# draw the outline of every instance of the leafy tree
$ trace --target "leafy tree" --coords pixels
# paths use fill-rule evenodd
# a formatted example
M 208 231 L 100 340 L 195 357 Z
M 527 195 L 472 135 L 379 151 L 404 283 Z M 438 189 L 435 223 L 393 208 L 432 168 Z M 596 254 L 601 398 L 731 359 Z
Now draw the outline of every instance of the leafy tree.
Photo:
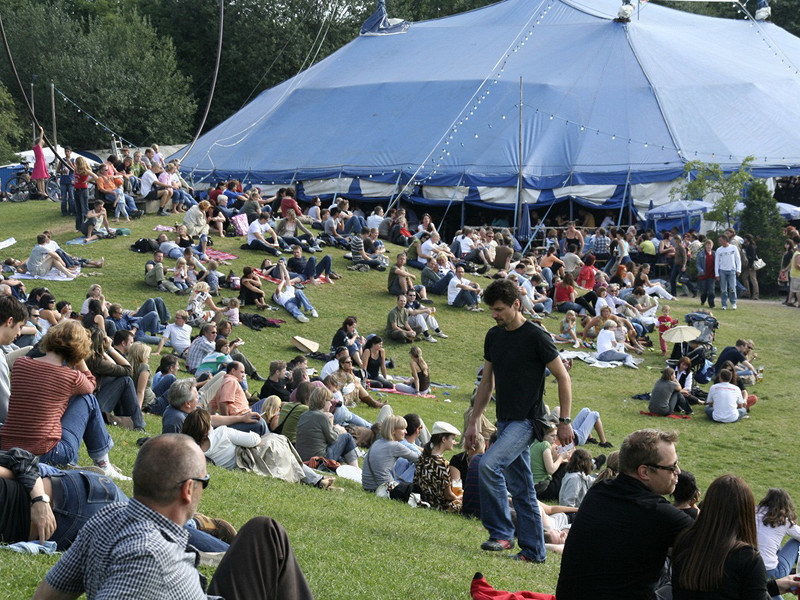
M 741 201 L 743 192 L 753 180 L 750 166 L 754 157 L 747 157 L 743 162 L 739 170 L 726 174 L 717 163 L 704 163 L 700 161 L 689 161 L 684 168 L 684 176 L 670 191 L 671 199 L 705 199 L 713 203 L 713 209 L 707 213 L 706 218 L 730 226 L 734 223 L 738 215 L 736 208 L 737 202 Z
M 0 83 L 0 163 L 5 164 L 16 160 L 14 153 L 19 149 L 19 145 L 22 141 L 24 137 L 24 132 L 17 117 L 16 111 L 13 100 L 7 89 Z
M 158 35 L 149 22 L 133 10 L 105 10 L 101 15 L 79 20 L 73 15 L 75 2 L 56 0 L 49 2 L 34 2 L 30 0 L 0 0 L 10 45 L 21 80 L 26 83 L 34 72 L 41 82 L 55 81 L 56 87 L 82 107 L 83 113 L 66 102 L 57 102 L 57 115 L 60 141 L 78 147 L 95 147 L 109 144 L 110 133 L 88 117 L 87 113 L 135 144 L 168 143 L 186 140 L 196 105 L 189 91 L 188 79 L 178 71 L 174 48 L 169 39 Z M 49 102 L 36 102 L 37 117 L 48 132 L 51 124 Z M 8 66 L 4 65 L 0 74 L 15 95 L 19 94 Z M 38 85 L 36 99 L 41 99 L 46 86 Z
M 752 234 L 756 242 L 758 255 L 765 260 L 766 266 L 758 272 L 758 279 L 770 285 L 775 285 L 780 267 L 784 238 L 783 229 L 786 223 L 781 215 L 774 198 L 763 180 L 754 180 L 748 188 L 746 194 L 745 207 L 740 216 L 741 232 Z
M 340 48 L 357 36 L 360 26 L 374 8 L 372 1 L 350 0 L 334 3 L 318 3 L 305 0 L 239 0 L 225 3 L 224 26 L 224 42 L 218 81 L 206 128 L 210 128 L 231 115 L 262 92 L 296 75 Z M 216 52 L 219 21 L 219 0 L 136 0 L 138 9 L 149 18 L 159 34 L 173 40 L 181 70 L 191 78 L 191 88 L 201 106 L 206 105 Z
M 388 0 L 386 4 L 389 16 L 393 18 L 400 18 L 410 21 L 419 21 L 445 17 L 451 15 L 471 10 L 492 4 L 496 0 Z

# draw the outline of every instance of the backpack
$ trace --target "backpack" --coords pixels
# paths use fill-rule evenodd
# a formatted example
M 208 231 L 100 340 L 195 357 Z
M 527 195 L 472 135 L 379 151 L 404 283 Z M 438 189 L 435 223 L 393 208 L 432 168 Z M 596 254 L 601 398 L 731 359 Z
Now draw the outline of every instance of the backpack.
M 159 245 L 157 241 L 153 239 L 145 238 L 140 238 L 130 246 L 130 250 L 141 253 L 153 253 L 159 249 Z

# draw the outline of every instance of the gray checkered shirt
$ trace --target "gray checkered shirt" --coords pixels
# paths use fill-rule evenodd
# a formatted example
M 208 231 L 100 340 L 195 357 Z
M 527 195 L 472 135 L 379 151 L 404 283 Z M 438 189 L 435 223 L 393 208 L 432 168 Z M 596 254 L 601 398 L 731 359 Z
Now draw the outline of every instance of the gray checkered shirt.
M 197 567 L 198 555 L 188 544 L 189 533 L 176 523 L 132 498 L 127 504 L 115 504 L 105 508 L 87 522 L 72 545 L 44 578 L 51 587 L 65 594 L 79 594 L 85 592 L 89 600 L 121 600 L 125 599 L 172 600 L 185 600 L 219 598 L 206 595 Z

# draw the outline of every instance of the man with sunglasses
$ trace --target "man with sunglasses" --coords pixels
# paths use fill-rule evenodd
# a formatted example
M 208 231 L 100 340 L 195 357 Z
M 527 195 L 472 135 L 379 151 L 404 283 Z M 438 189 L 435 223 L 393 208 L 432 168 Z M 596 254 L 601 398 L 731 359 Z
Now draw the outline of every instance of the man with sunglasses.
M 223 597 L 227 600 L 250 598 L 313 598 L 284 529 L 272 519 L 257 516 L 242 527 L 218 567 L 207 593 L 204 578 L 197 570 L 198 558 L 196 550 L 188 544 L 189 533 L 182 527 L 194 514 L 209 482 L 205 458 L 198 445 L 190 437 L 180 434 L 168 434 L 155 437 L 144 444 L 137 457 L 133 472 L 134 497 L 126 504 L 114 504 L 102 510 L 84 526 L 74 543 L 48 573 L 34 595 L 34 600 L 74 598 L 85 592 L 88 598 L 206 599 Z
M 668 552 L 678 535 L 692 524 L 693 519 L 673 506 L 663 496 L 673 493 L 680 471 L 675 445 L 678 433 L 646 428 L 628 435 L 622 443 L 619 453 L 619 474 L 616 479 L 603 481 L 591 487 L 584 498 L 566 541 L 556 595 L 561 600 L 620 598 L 648 600 L 660 597 L 655 592 Z

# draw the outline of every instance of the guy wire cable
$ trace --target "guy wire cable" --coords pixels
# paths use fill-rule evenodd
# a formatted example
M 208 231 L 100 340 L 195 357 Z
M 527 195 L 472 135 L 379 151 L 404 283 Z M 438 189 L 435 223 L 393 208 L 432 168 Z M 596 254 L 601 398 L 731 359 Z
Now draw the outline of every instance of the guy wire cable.
M 9 63 L 20 93 L 31 117 L 36 126 L 43 130 L 36 117 L 32 107 L 29 102 L 24 88 L 19 77 L 13 58 L 8 42 L 1 14 L 0 15 L 0 34 L 2 38 L 4 46 Z M 43 139 L 48 148 L 52 151 L 54 156 L 60 163 L 71 171 L 75 170 L 65 160 L 61 158 L 45 134 L 43 134 Z
M 219 30 L 218 37 L 217 53 L 212 81 L 209 96 L 204 113 L 203 117 L 199 126 L 191 143 L 179 160 L 183 162 L 184 159 L 193 148 L 200 136 L 207 119 L 213 99 L 217 80 L 221 57 L 224 27 L 224 0 L 220 0 Z

